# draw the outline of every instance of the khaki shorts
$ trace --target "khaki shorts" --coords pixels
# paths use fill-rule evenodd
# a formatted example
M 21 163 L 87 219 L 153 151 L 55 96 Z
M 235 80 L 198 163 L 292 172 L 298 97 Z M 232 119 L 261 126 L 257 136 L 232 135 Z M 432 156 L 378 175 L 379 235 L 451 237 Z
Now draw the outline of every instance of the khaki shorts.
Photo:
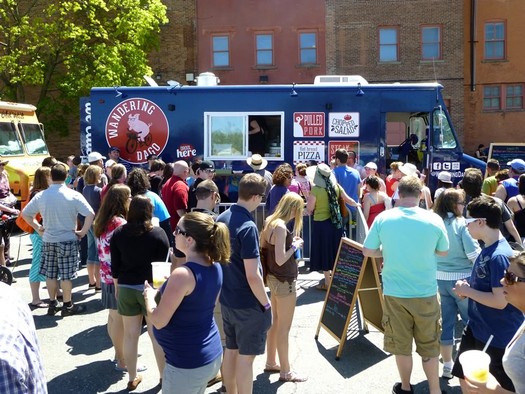
M 279 297 L 285 297 L 291 295 L 296 295 L 296 279 L 291 283 L 286 282 L 288 281 L 282 282 L 274 276 L 268 273 L 267 278 L 267 285 L 269 288 L 272 296 Z
M 420 298 L 402 298 L 387 296 L 384 297 L 384 309 L 382 323 L 384 330 L 384 350 L 392 354 L 410 356 L 412 353 L 412 341 L 414 340 L 416 344 L 416 352 L 422 357 L 430 358 L 439 356 L 440 352 L 440 345 L 439 340 L 441 331 L 440 322 L 440 307 L 436 296 Z

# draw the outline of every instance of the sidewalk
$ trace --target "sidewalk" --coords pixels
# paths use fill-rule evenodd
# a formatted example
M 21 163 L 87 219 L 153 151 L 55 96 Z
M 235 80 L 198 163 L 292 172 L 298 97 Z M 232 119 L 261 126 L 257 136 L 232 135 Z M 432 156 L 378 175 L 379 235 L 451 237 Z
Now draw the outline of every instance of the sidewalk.
M 391 393 L 393 384 L 399 380 L 393 356 L 382 352 L 382 334 L 369 325 L 370 333 L 351 331 L 339 361 L 334 360 L 338 344 L 324 329 L 320 330 L 318 342 L 314 339 L 326 293 L 313 289 L 323 274 L 316 273 L 300 274 L 296 313 L 290 335 L 290 358 L 294 369 L 310 377 L 305 383 L 284 383 L 278 381 L 279 374 L 268 374 L 263 372 L 265 356 L 256 357 L 254 372 L 254 392 L 263 394 L 276 393 L 282 394 L 295 393 L 315 394 L 324 393 L 351 393 L 366 394 Z M 94 290 L 87 291 L 86 268 L 79 271 L 79 278 L 74 281 L 73 301 L 87 306 L 87 313 L 63 318 L 58 314 L 52 317 L 46 315 L 47 309 L 38 309 L 32 312 L 35 319 L 50 394 L 75 393 L 126 393 L 127 374 L 115 370 L 112 361 L 114 355 L 106 330 L 107 312 L 100 307 L 100 294 L 95 295 Z M 12 235 L 11 255 L 16 257 L 20 243 L 20 258 L 13 272 L 17 282 L 12 285 L 29 304 L 31 299 L 29 285 L 27 277 L 30 265 L 30 242 L 28 236 Z M 135 392 L 153 394 L 161 391 L 158 386 L 159 376 L 148 336 L 145 330 L 139 341 L 139 363 L 148 366 L 148 370 L 142 373 L 144 380 Z M 426 383 L 419 356 L 415 355 L 412 379 L 416 394 L 428 393 L 428 387 Z M 457 378 L 450 381 L 441 379 L 442 389 L 451 394 L 461 393 Z M 205 391 L 215 394 L 222 384 L 218 383 Z M 41 288 L 41 298 L 47 299 L 47 291 Z M 356 327 L 355 322 L 350 324 L 351 329 Z

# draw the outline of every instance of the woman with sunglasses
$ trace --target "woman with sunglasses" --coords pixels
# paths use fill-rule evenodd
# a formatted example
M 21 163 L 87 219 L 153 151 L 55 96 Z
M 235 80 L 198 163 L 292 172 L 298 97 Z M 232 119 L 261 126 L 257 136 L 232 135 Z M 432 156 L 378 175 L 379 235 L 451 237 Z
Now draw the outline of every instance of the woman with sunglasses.
M 468 320 L 468 300 L 455 294 L 453 289 L 457 280 L 461 280 L 470 277 L 473 264 L 480 252 L 479 243 L 473 239 L 468 231 L 462 214 L 465 204 L 465 194 L 463 190 L 449 188 L 442 191 L 436 201 L 433 210 L 443 219 L 450 244 L 448 254 L 444 256 L 437 256 L 437 278 L 441 309 L 442 321 L 442 331 L 440 339 L 440 351 L 443 361 L 443 377 L 449 380 L 453 377 L 451 373 L 453 365 L 452 353 L 454 342 L 454 332 L 458 312 L 464 325 Z
M 153 206 L 150 199 L 145 195 L 140 194 L 133 197 L 130 203 L 127 218 L 127 223 L 116 229 L 110 242 L 111 260 L 111 272 L 115 286 L 118 312 L 122 316 L 124 333 L 123 344 L 123 353 L 128 373 L 129 379 L 127 387 L 128 391 L 134 391 L 143 379 L 137 372 L 138 343 L 142 328 L 143 317 L 146 316 L 146 321 L 160 375 L 162 377 L 164 366 L 164 354 L 154 337 L 151 323 L 146 313 L 146 306 L 142 295 L 145 281 L 153 283 L 151 263 L 165 260 L 169 250 L 169 242 L 164 230 L 159 227 L 154 227 L 152 223 L 153 211 Z
M 525 393 L 525 323 L 523 323 L 516 332 L 514 336 L 507 345 L 503 357 L 503 368 L 512 381 L 515 391 L 510 391 L 501 387 L 493 375 L 489 375 L 486 385 L 480 385 L 479 383 L 467 380 L 467 393 Z M 523 313 L 525 313 L 525 252 L 522 252 L 510 259 L 510 264 L 501 281 L 505 298 L 508 302 L 517 308 Z
M 524 320 L 523 312 L 507 302 L 501 282 L 501 279 L 509 268 L 509 259 L 514 253 L 507 241 L 501 235 L 499 229 L 502 219 L 502 212 L 498 203 L 491 197 L 484 196 L 476 198 L 469 203 L 467 207 L 470 218 L 466 219 L 467 227 L 473 238 L 483 241 L 484 246 L 473 267 L 471 275 L 468 281 L 463 280 L 456 283 L 455 291 L 458 296 L 468 298 L 469 304 L 468 314 L 469 321 L 462 337 L 458 355 L 468 350 L 481 350 L 487 347 L 486 352 L 491 356 L 490 372 L 504 389 L 514 392 L 514 387 L 511 380 L 503 368 L 502 361 L 505 349 Z M 459 377 L 462 390 L 467 391 L 467 383 L 464 379 L 463 369 L 460 362 L 455 362 L 451 375 Z M 487 343 L 492 334 L 491 344 Z
M 296 289 L 298 270 L 295 252 L 303 246 L 303 241 L 299 236 L 302 226 L 302 217 L 304 209 L 304 201 L 298 193 L 287 193 L 281 199 L 277 205 L 273 214 L 268 217 L 261 235 L 261 247 L 265 257 L 264 261 L 267 284 L 271 291 L 272 316 L 273 323 L 268 333 L 267 344 L 267 357 L 265 372 L 280 372 L 280 381 L 291 382 L 303 382 L 308 379 L 291 369 L 288 352 L 289 346 L 288 339 L 296 304 Z M 293 230 L 291 231 L 287 228 L 288 224 L 293 222 Z M 280 367 L 276 361 L 277 353 L 279 357 Z
M 174 232 L 176 247 L 185 254 L 185 263 L 175 268 L 168 279 L 158 291 L 154 289 L 145 281 L 144 297 L 149 320 L 153 323 L 155 337 L 165 352 L 166 362 L 162 382 L 162 391 L 166 393 L 194 394 L 204 392 L 209 381 L 216 376 L 221 366 L 222 346 L 218 329 L 213 316 L 214 309 L 222 284 L 222 264 L 227 264 L 230 257 L 230 238 L 227 226 L 223 223 L 216 223 L 210 215 L 199 212 L 186 213 L 180 220 Z

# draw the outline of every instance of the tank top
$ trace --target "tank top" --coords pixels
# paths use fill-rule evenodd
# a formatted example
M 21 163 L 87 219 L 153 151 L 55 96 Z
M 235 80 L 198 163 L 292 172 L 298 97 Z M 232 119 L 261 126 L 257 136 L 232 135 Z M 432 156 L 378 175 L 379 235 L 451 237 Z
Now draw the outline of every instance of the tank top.
M 298 269 L 294 253 L 283 265 L 279 266 L 276 262 L 275 253 L 275 246 L 267 242 L 263 250 L 265 257 L 265 273 L 275 276 L 279 281 L 291 283 L 298 278 Z M 291 246 L 293 239 L 293 235 L 288 229 L 285 244 L 285 250 L 288 250 Z M 273 234 L 270 235 L 270 241 Z
M 188 262 L 184 265 L 191 270 L 195 278 L 196 283 L 193 292 L 184 298 L 166 326 L 161 329 L 153 328 L 155 337 L 164 351 L 167 363 L 177 368 L 194 369 L 209 364 L 222 354 L 222 347 L 219 332 L 213 314 L 216 301 L 222 285 L 223 275 L 221 266 L 217 263 L 207 266 L 203 266 L 192 262 Z M 169 280 L 160 289 L 161 296 L 164 291 Z
M 517 230 L 519 234 L 522 238 L 525 237 L 525 211 L 522 206 L 518 199 L 517 202 L 520 208 L 520 211 L 515 212 L 514 215 L 514 222 Z

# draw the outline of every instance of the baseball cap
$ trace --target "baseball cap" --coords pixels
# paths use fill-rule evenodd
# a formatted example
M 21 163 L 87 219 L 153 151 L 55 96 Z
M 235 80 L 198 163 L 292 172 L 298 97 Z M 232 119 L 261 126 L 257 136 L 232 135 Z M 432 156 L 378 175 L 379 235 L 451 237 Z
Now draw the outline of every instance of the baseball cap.
M 120 149 L 118 147 L 114 146 L 113 146 L 109 148 L 109 152 L 118 151 L 120 154 Z
M 199 169 L 202 171 L 204 171 L 208 169 L 215 169 L 214 164 L 212 161 L 202 161 L 200 164 Z
M 525 172 L 525 161 L 521 159 L 513 159 L 513 160 L 507 163 L 513 170 L 515 170 L 520 173 Z
M 95 162 L 102 159 L 106 159 L 106 157 L 101 155 L 99 152 L 92 152 L 88 154 L 88 162 L 90 163 Z
M 364 167 L 365 169 L 367 168 L 375 170 L 377 170 L 377 166 L 376 163 L 372 162 L 367 163 Z
M 110 159 L 108 160 L 107 160 L 105 164 L 105 168 L 108 168 L 116 164 L 117 164 L 114 160 Z
M 452 183 L 452 175 L 450 172 L 446 171 L 441 171 L 438 175 L 438 180 L 444 183 Z

